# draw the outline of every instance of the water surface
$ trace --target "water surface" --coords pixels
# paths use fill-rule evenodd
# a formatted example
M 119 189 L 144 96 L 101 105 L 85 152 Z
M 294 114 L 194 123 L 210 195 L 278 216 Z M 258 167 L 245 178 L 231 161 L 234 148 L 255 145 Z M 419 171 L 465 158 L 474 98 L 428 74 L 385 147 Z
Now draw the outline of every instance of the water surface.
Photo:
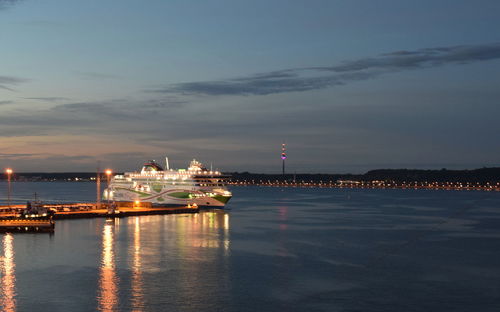
M 498 311 L 500 299 L 500 193 L 469 191 L 383 190 L 244 187 L 234 187 L 234 197 L 226 211 L 207 211 L 197 214 L 130 217 L 107 222 L 103 219 L 58 220 L 54 234 L 0 234 L 0 306 L 6 311 L 308 311 Z M 13 184 L 13 200 L 20 203 L 32 197 L 33 192 L 46 201 L 92 201 L 95 196 L 95 183 L 18 182 Z M 5 204 L 5 184 L 1 184 L 2 198 Z

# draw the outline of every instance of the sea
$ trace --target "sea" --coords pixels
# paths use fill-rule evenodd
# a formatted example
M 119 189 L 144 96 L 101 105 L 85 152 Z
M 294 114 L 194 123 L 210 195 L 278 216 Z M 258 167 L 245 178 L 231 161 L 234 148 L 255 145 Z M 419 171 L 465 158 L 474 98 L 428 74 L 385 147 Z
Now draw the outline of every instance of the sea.
M 396 189 L 354 189 L 239 186 L 230 188 L 234 196 L 225 210 L 206 210 L 196 214 L 187 214 L 129 217 L 110 220 L 98 219 L 57 220 L 54 234 L 0 234 L 0 308 L 4 311 L 288 311 L 500 311 L 500 192 Z M 12 201 L 18 204 L 33 199 L 35 191 L 38 198 L 46 202 L 82 202 L 95 200 L 95 184 L 88 182 L 12 182 Z M 0 204 L 6 204 L 7 183 L 0 184 Z

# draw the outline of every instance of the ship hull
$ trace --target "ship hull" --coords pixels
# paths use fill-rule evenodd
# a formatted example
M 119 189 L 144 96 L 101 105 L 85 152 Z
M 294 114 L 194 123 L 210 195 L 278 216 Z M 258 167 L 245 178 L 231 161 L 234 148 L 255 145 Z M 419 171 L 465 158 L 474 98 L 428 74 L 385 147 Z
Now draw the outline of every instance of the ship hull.
M 156 208 L 154 209 L 163 208 L 170 208 L 185 207 L 189 205 L 194 205 L 190 203 L 181 204 L 177 203 L 166 204 L 164 203 L 161 204 L 157 204 L 148 202 L 139 202 L 141 203 L 134 202 L 130 202 L 122 201 L 120 202 L 113 202 L 117 205 L 116 206 L 117 209 L 122 208 Z M 196 204 L 196 207 L 202 209 L 224 209 L 226 205 L 218 205 Z
M 198 207 L 217 208 L 224 208 L 231 197 L 220 194 L 211 193 L 209 197 L 205 192 L 199 190 L 193 191 L 194 190 L 176 189 L 154 193 L 139 192 L 128 189 L 115 189 L 112 194 L 113 194 L 111 199 L 118 207 L 159 208 L 165 207 L 188 206 L 196 204 Z

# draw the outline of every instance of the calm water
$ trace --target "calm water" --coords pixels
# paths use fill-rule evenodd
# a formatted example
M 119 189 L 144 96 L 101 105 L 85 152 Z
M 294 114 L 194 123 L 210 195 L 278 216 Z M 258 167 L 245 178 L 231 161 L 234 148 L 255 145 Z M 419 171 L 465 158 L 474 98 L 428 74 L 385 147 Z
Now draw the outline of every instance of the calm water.
M 118 219 L 112 224 L 102 219 L 65 220 L 57 221 L 55 234 L 0 234 L 0 305 L 6 311 L 328 311 L 500 311 L 500 193 L 410 190 L 358 190 L 239 187 L 233 188 L 234 196 L 227 211 L 211 211 L 190 215 L 147 216 Z M 36 191 L 43 200 L 77 201 L 94 200 L 94 183 L 46 183 L 13 183 L 14 201 L 23 202 Z M 0 183 L 1 197 L 5 202 L 5 184 Z

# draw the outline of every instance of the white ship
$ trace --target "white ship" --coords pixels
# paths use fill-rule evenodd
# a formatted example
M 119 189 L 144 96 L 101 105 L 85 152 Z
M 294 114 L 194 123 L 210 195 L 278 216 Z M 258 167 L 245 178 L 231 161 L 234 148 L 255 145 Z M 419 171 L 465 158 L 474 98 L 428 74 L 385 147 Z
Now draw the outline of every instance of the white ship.
M 104 199 L 112 201 L 119 207 L 156 207 L 189 206 L 223 208 L 233 195 L 226 187 L 225 180 L 225 176 L 218 171 L 207 170 L 201 163 L 193 159 L 188 169 L 182 169 L 174 170 L 169 168 L 167 157 L 166 162 L 166 168 L 164 169 L 154 161 L 149 161 L 144 164 L 140 172 L 127 172 L 122 175 L 115 175 L 111 180 L 109 185 L 105 190 L 103 195 Z

